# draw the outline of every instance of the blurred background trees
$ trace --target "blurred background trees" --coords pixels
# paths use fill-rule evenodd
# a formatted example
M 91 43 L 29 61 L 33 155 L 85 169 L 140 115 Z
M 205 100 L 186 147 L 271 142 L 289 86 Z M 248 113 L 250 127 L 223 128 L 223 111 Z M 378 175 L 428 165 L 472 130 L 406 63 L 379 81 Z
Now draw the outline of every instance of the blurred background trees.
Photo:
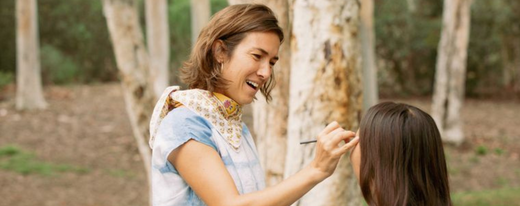
M 376 39 L 376 57 L 379 70 L 378 81 L 381 96 L 432 95 L 437 50 L 440 34 L 443 5 L 441 1 L 431 0 L 411 1 L 414 7 L 410 7 L 410 0 L 383 1 L 374 0 L 374 16 Z M 101 1 L 68 0 L 70 1 L 48 0 L 38 2 L 38 10 L 43 84 L 89 83 L 114 81 L 119 78 L 108 32 L 102 12 Z M 515 0 L 492 1 L 474 0 L 471 10 L 471 27 L 466 76 L 466 96 L 477 97 L 484 97 L 520 91 L 520 38 L 520 23 L 519 2 Z M 168 1 L 169 38 L 170 52 L 170 84 L 179 84 L 177 69 L 189 54 L 191 43 L 191 21 L 189 0 Z M 15 1 L 0 1 L 0 40 L 0 86 L 13 82 L 16 65 L 15 50 Z M 227 0 L 212 0 L 210 8 L 213 13 L 227 5 Z M 141 23 L 145 25 L 144 0 L 139 0 Z
M 53 84 L 88 83 L 117 81 L 119 78 L 108 30 L 102 11 L 102 1 L 67 0 L 67 1 L 53 0 L 37 1 L 38 5 L 39 35 L 40 40 L 42 76 L 44 85 Z M 168 19 L 170 31 L 169 37 L 170 54 L 170 82 L 178 83 L 176 70 L 189 54 L 191 45 L 190 20 L 190 0 L 176 0 L 174 4 L 168 3 Z M 15 1 L 0 1 L 0 49 L 0 87 L 14 82 L 16 66 L 16 40 Z M 212 13 L 221 9 L 228 4 L 225 0 L 211 1 L 211 9 Z M 139 0 L 140 22 L 145 29 L 144 0 Z

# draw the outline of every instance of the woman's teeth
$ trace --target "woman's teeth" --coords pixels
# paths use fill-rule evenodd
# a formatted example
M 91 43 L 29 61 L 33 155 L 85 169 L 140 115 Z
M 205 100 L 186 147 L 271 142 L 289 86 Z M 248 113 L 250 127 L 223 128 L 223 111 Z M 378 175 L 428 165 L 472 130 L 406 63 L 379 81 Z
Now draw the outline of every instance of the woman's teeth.
M 254 82 L 250 81 L 246 81 L 246 83 L 255 89 L 259 88 L 258 87 L 258 84 Z

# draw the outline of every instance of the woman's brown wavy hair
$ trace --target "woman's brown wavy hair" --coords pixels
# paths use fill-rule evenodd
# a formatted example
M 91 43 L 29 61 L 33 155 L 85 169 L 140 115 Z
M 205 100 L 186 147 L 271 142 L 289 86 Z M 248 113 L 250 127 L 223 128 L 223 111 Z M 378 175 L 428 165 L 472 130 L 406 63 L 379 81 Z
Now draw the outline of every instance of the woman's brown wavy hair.
M 360 171 L 360 184 L 363 195 L 368 205 L 386 206 L 425 205 L 452 205 L 450 194 L 447 169 L 441 137 L 437 127 L 430 115 L 411 105 L 388 102 L 383 102 L 369 109 L 361 122 L 359 131 L 361 156 Z
M 217 51 L 213 51 L 213 44 L 219 40 L 223 42 L 223 46 L 217 49 L 221 49 L 226 52 L 227 56 L 231 57 L 235 48 L 246 36 L 248 32 L 274 32 L 280 39 L 281 43 L 284 38 L 282 30 L 278 25 L 278 21 L 271 9 L 264 5 L 258 4 L 237 4 L 225 8 L 214 15 L 207 25 L 202 30 L 195 44 L 188 60 L 183 65 L 180 76 L 182 81 L 192 88 L 204 89 L 212 92 L 218 89 L 224 89 L 228 84 L 227 80 L 222 78 L 222 69 L 220 64 L 215 57 Z M 273 72 L 266 83 L 259 89 L 268 101 L 271 99 L 270 92 L 273 86 L 275 85 Z

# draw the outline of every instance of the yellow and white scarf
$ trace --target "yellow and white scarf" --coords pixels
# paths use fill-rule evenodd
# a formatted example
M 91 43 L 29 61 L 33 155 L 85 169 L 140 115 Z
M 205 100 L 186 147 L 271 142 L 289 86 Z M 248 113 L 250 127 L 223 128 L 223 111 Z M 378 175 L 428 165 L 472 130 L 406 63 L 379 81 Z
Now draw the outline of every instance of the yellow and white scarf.
M 208 91 L 199 89 L 195 89 L 179 91 L 179 86 L 173 86 L 167 88 L 163 93 L 155 106 L 150 123 L 150 137 L 149 144 L 152 149 L 157 130 L 163 118 L 173 109 L 180 106 L 185 106 L 197 114 L 203 117 L 211 123 L 225 140 L 231 145 L 234 150 L 239 150 L 242 138 L 242 124 L 241 120 L 242 110 L 240 105 L 233 100 L 219 93 L 212 93 Z

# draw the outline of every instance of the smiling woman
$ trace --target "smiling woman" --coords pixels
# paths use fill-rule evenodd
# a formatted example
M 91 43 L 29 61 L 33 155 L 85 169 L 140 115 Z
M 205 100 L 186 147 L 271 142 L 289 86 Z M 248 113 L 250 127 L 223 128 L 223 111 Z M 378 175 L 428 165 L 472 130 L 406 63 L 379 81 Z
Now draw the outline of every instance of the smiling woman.
M 227 88 L 218 88 L 216 91 L 225 95 L 236 101 L 241 105 L 248 104 L 252 102 L 256 93 L 260 88 L 264 88 L 268 93 L 269 89 L 269 85 L 263 85 L 271 79 L 272 71 L 272 67 L 278 59 L 277 55 L 280 44 L 279 38 L 275 33 L 269 32 L 250 32 L 235 49 L 229 59 L 226 54 L 222 52 L 217 55 L 217 61 L 223 65 L 222 77 L 228 81 Z M 225 47 L 220 40 L 215 45 L 215 47 Z M 220 52 L 220 49 L 215 50 Z
M 150 145 L 153 149 L 152 160 L 152 189 L 153 205 L 288 205 L 292 204 L 320 182 L 332 175 L 341 156 L 357 143 L 357 139 L 339 147 L 338 142 L 353 139 L 355 134 L 342 128 L 335 122 L 331 123 L 317 136 L 316 157 L 308 166 L 291 177 L 272 187 L 266 189 L 263 171 L 261 167 L 251 133 L 241 119 L 241 107 L 252 102 L 258 90 L 270 100 L 269 93 L 274 85 L 272 68 L 279 58 L 278 51 L 284 36 L 272 11 L 264 5 L 244 4 L 230 6 L 217 13 L 201 32 L 189 59 L 181 70 L 183 80 L 191 89 L 179 91 L 177 87 L 171 87 L 166 90 L 156 105 L 150 124 Z

